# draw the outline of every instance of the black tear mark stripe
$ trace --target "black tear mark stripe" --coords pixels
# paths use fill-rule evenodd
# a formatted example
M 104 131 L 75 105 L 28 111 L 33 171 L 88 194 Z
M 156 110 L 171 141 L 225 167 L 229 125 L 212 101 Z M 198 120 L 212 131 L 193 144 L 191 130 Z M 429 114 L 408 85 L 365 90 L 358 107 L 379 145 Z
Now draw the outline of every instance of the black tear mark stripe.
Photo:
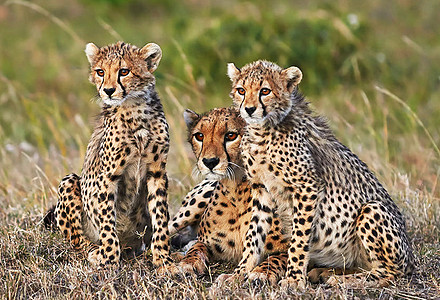
M 259 88 L 260 90 L 258 93 L 258 102 L 260 102 L 261 106 L 261 107 L 263 110 L 263 117 L 267 116 L 266 106 L 264 105 L 262 100 L 261 99 L 262 93 L 261 95 L 261 88 L 263 85 L 263 81 L 264 83 L 263 79 L 261 79 Z
M 263 103 L 261 97 L 262 99 L 262 95 L 260 90 L 258 98 L 263 110 L 263 116 L 264 118 L 267 114 L 266 107 Z
M 104 80 L 105 76 L 103 76 L 102 79 L 101 83 L 99 87 L 99 91 L 100 91 L 104 83 Z
M 126 90 L 122 83 L 121 84 L 120 76 L 121 78 L 119 70 L 121 69 L 121 61 L 119 61 L 119 69 L 117 75 L 118 76 L 117 81 L 120 86 L 122 89 L 123 93 L 123 97 L 127 96 L 126 95 Z
M 226 145 L 227 141 L 226 142 L 226 137 L 225 135 L 223 145 L 225 153 L 226 153 L 228 163 L 228 165 L 230 161 L 230 157 L 228 152 L 227 149 Z M 226 131 L 224 132 L 228 133 L 228 127 L 226 122 Z
M 259 92 L 258 99 L 260 104 L 261 104 L 263 111 L 263 117 L 265 117 L 267 115 L 266 106 L 263 104 L 262 99 L 261 89 L 264 82 L 264 79 L 260 79 L 259 86 L 260 91 Z
M 201 148 L 199 152 L 198 159 L 199 159 L 203 151 L 203 148 L 204 144 L 202 140 L 201 144 L 202 142 Z M 193 138 L 194 140 L 194 135 Z

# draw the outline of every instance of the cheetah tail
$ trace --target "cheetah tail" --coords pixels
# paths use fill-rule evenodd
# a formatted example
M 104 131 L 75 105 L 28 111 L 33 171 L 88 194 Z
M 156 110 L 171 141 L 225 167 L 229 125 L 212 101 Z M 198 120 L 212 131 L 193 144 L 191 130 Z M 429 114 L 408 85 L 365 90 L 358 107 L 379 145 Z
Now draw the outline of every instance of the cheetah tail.
M 46 229 L 53 230 L 56 228 L 55 213 L 55 206 L 53 206 L 47 211 L 44 217 L 43 221 Z

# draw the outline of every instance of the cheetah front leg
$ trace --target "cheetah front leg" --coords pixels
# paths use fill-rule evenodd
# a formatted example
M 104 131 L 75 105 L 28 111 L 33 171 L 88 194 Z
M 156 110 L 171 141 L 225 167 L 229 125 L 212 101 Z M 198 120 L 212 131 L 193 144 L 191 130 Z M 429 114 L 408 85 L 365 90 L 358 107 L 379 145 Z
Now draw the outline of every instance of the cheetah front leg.
M 214 191 L 218 184 L 218 181 L 204 180 L 194 187 L 185 197 L 179 210 L 173 218 L 170 223 L 169 227 L 169 231 L 171 236 L 183 228 L 196 222 L 199 221 L 205 210 L 209 202 Z
M 152 236 L 151 247 L 153 258 L 153 264 L 156 266 L 162 266 L 171 264 L 172 260 L 169 254 L 169 238 L 168 223 L 169 219 L 167 193 L 168 180 L 164 165 L 160 164 L 152 164 L 149 171 L 147 173 L 147 190 L 148 194 L 147 198 L 148 202 L 148 207 L 151 218 L 152 230 Z
M 288 252 L 288 257 L 286 278 L 281 281 L 281 286 L 284 288 L 290 288 L 303 290 L 306 286 L 307 269 L 309 261 L 309 241 L 315 209 L 315 204 L 318 192 L 314 185 L 302 188 L 298 188 L 293 198 L 293 228 L 290 246 Z
M 268 234 L 266 239 L 265 248 L 266 252 L 270 255 L 266 259 L 255 268 L 252 271 L 249 275 L 249 280 L 252 282 L 258 282 L 261 284 L 267 283 L 274 285 L 285 276 L 285 274 L 287 267 L 287 260 L 288 256 L 287 254 L 289 243 L 289 239 L 283 236 L 280 219 L 278 219 L 276 214 L 274 214 L 274 220 L 271 229 Z
M 209 264 L 210 254 L 208 249 L 205 243 L 198 241 L 191 247 L 180 262 L 174 266 L 169 269 L 170 274 L 174 276 L 183 274 L 184 275 L 197 275 L 195 274 L 201 275 L 205 273 Z
M 252 282 L 259 282 L 261 285 L 267 282 L 272 285 L 276 285 L 279 280 L 284 277 L 287 267 L 287 260 L 288 256 L 287 253 L 280 253 L 278 254 L 271 255 L 256 267 L 252 271 L 249 275 L 249 280 Z
M 252 216 L 248 230 L 245 239 L 243 247 L 243 256 L 232 276 L 227 274 L 223 274 L 217 279 L 220 284 L 225 280 L 242 279 L 259 264 L 264 253 L 264 247 L 267 235 L 271 227 L 273 219 L 273 212 L 274 204 L 270 194 L 267 191 L 264 185 L 260 184 L 252 184 L 252 191 L 253 202 L 252 209 Z
M 61 181 L 58 188 L 58 201 L 55 210 L 55 220 L 58 227 L 74 248 L 78 250 L 85 250 L 91 243 L 85 236 L 82 226 L 82 220 L 83 204 L 81 198 L 80 183 L 80 179 L 78 175 L 72 173 L 64 177 Z
M 98 239 L 99 241 L 99 246 L 89 252 L 88 258 L 89 262 L 99 266 L 111 265 L 119 263 L 120 257 L 120 245 L 116 230 L 116 209 L 115 205 L 116 191 L 110 187 L 114 186 L 111 181 L 105 180 L 101 184 L 109 189 L 98 191 L 98 193 L 94 195 L 92 201 L 98 204 L 96 208 L 89 216 L 98 225 L 99 233 Z

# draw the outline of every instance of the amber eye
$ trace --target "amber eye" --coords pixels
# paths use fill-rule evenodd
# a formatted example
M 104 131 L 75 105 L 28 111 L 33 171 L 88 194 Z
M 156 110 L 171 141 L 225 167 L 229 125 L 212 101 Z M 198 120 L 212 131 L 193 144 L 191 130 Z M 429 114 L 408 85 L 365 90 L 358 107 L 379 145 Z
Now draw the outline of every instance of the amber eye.
M 237 90 L 238 94 L 243 95 L 245 94 L 245 92 L 244 88 L 237 88 Z
M 260 91 L 261 95 L 264 95 L 265 96 L 271 93 L 271 90 L 267 88 L 262 88 Z
M 238 134 L 234 132 L 228 132 L 225 136 L 225 140 L 227 141 L 231 141 L 235 140 L 238 136 Z
M 96 72 L 98 76 L 103 77 L 104 75 L 104 70 L 100 69 L 97 69 Z
M 120 69 L 119 72 L 120 76 L 127 76 L 130 72 L 130 70 L 128 69 Z
M 204 136 L 203 134 L 199 132 L 199 133 L 194 134 L 194 136 L 196 140 L 201 142 L 202 140 L 203 142 Z

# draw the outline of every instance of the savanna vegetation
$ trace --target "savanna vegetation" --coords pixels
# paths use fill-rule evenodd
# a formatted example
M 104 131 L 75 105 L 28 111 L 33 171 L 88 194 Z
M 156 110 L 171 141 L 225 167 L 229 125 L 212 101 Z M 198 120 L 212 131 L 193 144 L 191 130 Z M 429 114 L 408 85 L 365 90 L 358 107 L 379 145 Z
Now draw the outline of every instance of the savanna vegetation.
M 95 298 L 166 299 L 183 298 L 284 298 L 289 297 L 316 298 L 393 298 L 420 299 L 440 297 L 440 117 L 440 27 L 438 21 L 440 2 L 411 0 L 329 1 L 247 1 L 95 0 L 45 1 L 0 0 L 0 298 L 8 299 Z M 231 271 L 232 266 L 223 264 L 212 265 L 209 275 L 197 279 L 187 278 L 178 280 L 156 276 L 147 255 L 122 263 L 118 269 L 96 270 L 84 260 L 84 254 L 74 252 L 58 233 L 47 231 L 41 223 L 47 208 L 56 203 L 56 190 L 59 180 L 66 174 L 80 171 L 94 118 L 99 112 L 95 88 L 87 82 L 88 66 L 83 50 L 87 41 L 103 45 L 122 40 L 140 46 L 153 41 L 162 46 L 163 58 L 156 73 L 157 85 L 171 129 L 171 145 L 168 169 L 170 180 L 170 213 L 176 211 L 184 195 L 198 179 L 191 177 L 194 159 L 187 143 L 182 113 L 185 107 L 201 112 L 214 107 L 230 105 L 230 83 L 226 75 L 226 62 L 233 62 L 238 66 L 260 58 L 274 61 L 284 67 L 295 65 L 302 69 L 304 77 L 300 87 L 318 113 L 326 115 L 337 136 L 369 165 L 388 189 L 406 216 L 408 230 L 419 265 L 416 273 L 386 288 L 350 290 L 341 285 L 333 288 L 323 285 L 313 285 L 304 293 L 283 291 L 276 287 L 255 286 L 244 283 L 220 289 L 213 282 L 218 274 Z

